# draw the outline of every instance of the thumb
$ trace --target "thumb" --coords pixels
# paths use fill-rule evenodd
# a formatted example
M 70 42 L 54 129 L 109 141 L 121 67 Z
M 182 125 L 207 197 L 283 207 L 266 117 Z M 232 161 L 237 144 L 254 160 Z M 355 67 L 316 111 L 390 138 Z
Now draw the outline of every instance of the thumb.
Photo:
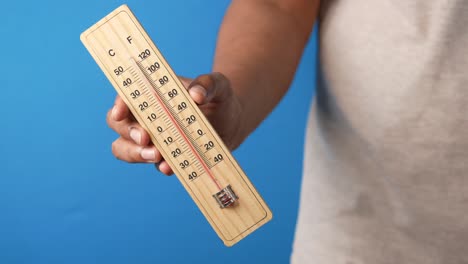
M 216 72 L 214 73 L 201 75 L 194 79 L 190 85 L 189 84 L 188 91 L 192 98 L 197 104 L 202 105 L 211 102 L 218 102 L 223 101 L 230 97 L 232 93 L 229 80 L 221 73 Z

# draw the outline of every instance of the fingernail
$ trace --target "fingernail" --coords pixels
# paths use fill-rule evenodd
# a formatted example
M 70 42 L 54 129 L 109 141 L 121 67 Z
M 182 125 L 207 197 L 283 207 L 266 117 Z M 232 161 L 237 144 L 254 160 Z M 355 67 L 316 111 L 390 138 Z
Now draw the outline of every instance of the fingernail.
M 130 133 L 129 133 L 131 138 L 135 143 L 140 144 L 141 144 L 141 133 L 137 130 L 139 129 L 134 128 L 130 128 Z
M 155 153 L 154 149 L 150 148 L 144 148 L 142 149 L 140 154 L 143 159 L 148 160 L 154 160 L 155 158 Z
M 189 92 L 192 98 L 198 103 L 202 103 L 205 99 L 207 95 L 207 92 L 205 88 L 204 88 L 200 85 L 193 85 L 189 90 Z
M 112 113 L 111 114 L 113 119 L 115 120 L 117 116 L 117 108 L 114 106 L 112 110 Z

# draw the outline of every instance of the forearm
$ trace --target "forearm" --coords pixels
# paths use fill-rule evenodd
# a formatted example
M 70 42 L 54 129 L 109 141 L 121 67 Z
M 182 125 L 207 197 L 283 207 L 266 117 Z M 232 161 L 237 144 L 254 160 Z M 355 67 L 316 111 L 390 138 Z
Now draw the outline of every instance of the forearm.
M 313 27 L 318 7 L 318 0 L 234 0 L 227 12 L 219 33 L 213 71 L 221 72 L 229 78 L 234 91 L 242 104 L 242 126 L 239 132 L 239 140 L 241 141 L 251 133 L 272 110 L 278 103 L 289 87 L 294 75 L 296 68 Z

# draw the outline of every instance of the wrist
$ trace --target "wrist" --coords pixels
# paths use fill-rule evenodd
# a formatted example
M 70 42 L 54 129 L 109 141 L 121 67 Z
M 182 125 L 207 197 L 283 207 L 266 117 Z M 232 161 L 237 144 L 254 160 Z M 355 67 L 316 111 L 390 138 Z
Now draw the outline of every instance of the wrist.
M 231 142 L 231 146 L 228 147 L 232 150 L 235 150 L 242 144 L 249 134 L 247 127 L 247 118 L 245 115 L 245 108 L 242 101 L 234 94 L 234 100 L 232 100 L 233 107 L 234 111 L 231 112 L 235 115 L 230 118 L 234 121 L 233 130 Z

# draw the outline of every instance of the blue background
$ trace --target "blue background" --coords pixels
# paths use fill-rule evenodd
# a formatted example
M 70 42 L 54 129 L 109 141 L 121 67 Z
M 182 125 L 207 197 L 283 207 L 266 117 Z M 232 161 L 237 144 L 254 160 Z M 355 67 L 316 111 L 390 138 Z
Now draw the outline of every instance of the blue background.
M 272 221 L 230 249 L 223 245 L 176 178 L 163 176 L 149 165 L 131 165 L 116 160 L 111 153 L 111 143 L 117 136 L 105 124 L 106 111 L 113 105 L 115 91 L 79 40 L 80 33 L 124 2 L 117 1 L 29 1 L 3 1 L 0 19 L 1 52 L 0 73 L 0 112 L 2 116 L 0 137 L 0 264 L 25 263 L 220 263 L 288 263 L 290 255 L 297 213 L 302 165 L 303 140 L 306 116 L 313 93 L 315 77 L 315 41 L 309 43 L 291 89 L 280 105 L 252 136 L 234 154 L 239 162 L 275 213 Z M 199 1 L 131 1 L 127 2 L 178 74 L 192 77 L 210 71 L 215 45 L 217 30 L 229 1 L 223 0 Z M 280 124 L 285 118 L 291 121 L 286 128 Z

